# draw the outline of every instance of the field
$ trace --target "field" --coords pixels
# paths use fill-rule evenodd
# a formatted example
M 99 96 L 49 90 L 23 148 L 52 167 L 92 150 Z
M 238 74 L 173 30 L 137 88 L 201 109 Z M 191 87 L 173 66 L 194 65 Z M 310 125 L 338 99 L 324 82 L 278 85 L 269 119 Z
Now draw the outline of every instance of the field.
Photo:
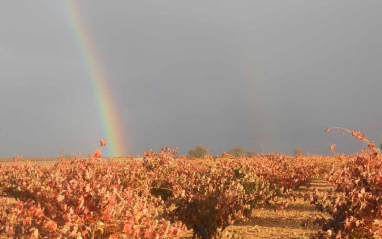
M 373 238 L 380 238 L 382 234 L 381 224 L 382 204 L 381 193 L 382 185 L 381 156 L 374 143 L 368 141 L 369 148 L 353 155 L 294 157 L 277 153 L 247 157 L 235 157 L 224 153 L 218 157 L 206 156 L 201 159 L 190 159 L 183 156 L 177 157 L 177 149 L 165 148 L 159 152 L 147 151 L 141 160 L 127 159 L 101 159 L 98 151 L 88 157 L 67 159 L 23 161 L 16 158 L 13 163 L 0 164 L 0 233 L 3 237 L 24 238 Z M 365 141 L 365 136 L 352 132 L 353 136 Z

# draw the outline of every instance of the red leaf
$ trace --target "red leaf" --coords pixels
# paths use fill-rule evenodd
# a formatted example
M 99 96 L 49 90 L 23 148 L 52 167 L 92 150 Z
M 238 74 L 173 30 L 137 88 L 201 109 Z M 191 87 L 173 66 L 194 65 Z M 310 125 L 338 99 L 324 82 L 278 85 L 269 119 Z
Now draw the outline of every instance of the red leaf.
M 130 220 L 124 224 L 123 231 L 124 232 L 128 234 L 131 234 L 133 230 L 134 222 Z

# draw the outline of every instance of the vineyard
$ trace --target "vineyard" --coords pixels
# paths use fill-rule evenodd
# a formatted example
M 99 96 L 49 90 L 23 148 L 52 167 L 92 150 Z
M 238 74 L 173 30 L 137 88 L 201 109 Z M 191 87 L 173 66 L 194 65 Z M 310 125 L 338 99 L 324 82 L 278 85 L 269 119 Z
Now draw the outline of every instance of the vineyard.
M 362 135 L 358 132 L 348 131 L 355 137 L 368 143 L 369 148 L 353 155 L 294 157 L 277 153 L 238 158 L 224 153 L 218 157 L 209 156 L 202 159 L 192 160 L 182 156 L 176 157 L 177 149 L 165 148 L 159 152 L 149 151 L 145 152 L 142 160 L 127 159 L 123 160 L 101 160 L 101 150 L 96 150 L 93 155 L 71 159 L 61 159 L 53 165 L 43 165 L 15 160 L 15 164 L 0 164 L 0 234 L 5 238 L 174 238 L 188 237 L 197 238 L 245 237 L 245 235 L 228 235 L 226 229 L 232 224 L 254 220 L 254 212 L 261 207 L 276 211 L 286 210 L 288 206 L 297 200 L 302 200 L 328 216 L 314 218 L 314 223 L 323 229 L 309 236 L 316 238 L 380 238 L 382 234 L 382 159 L 378 149 Z M 318 179 L 332 186 L 327 190 L 314 189 L 311 193 L 301 191 L 301 188 L 310 188 Z M 101 141 L 101 147 L 105 145 L 106 141 Z

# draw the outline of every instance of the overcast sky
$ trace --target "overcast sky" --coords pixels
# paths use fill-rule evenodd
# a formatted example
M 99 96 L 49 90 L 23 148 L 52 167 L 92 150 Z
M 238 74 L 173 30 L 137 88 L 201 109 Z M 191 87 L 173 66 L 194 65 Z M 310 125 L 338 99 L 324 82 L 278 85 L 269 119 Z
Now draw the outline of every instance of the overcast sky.
M 156 150 L 169 146 L 178 146 L 181 154 L 201 143 L 211 148 L 211 153 L 216 154 L 238 145 L 260 153 L 262 148 L 253 141 L 261 141 L 266 151 L 292 152 L 295 147 L 306 151 L 329 155 L 329 144 L 336 144 L 338 152 L 352 153 L 360 149 L 363 144 L 341 132 L 323 132 L 327 126 L 339 126 L 360 130 L 379 145 L 382 132 L 382 46 L 382 0 L 313 1 L 231 0 L 173 1 L 103 1 L 85 0 L 78 5 L 112 91 L 127 135 L 130 154 L 135 155 L 151 148 Z M 81 152 L 90 153 L 97 147 L 100 139 L 104 138 L 97 102 L 94 101 L 92 84 L 62 3 L 47 1 L 4 1 L 0 10 L 0 157 L 11 157 L 15 154 L 25 157 L 48 157 L 60 155 L 62 148 L 69 154 Z

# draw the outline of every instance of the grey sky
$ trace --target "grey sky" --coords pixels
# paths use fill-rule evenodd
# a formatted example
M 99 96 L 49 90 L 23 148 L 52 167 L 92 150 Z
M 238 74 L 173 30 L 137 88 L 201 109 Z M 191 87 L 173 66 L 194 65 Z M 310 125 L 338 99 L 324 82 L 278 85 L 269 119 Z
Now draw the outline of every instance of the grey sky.
M 215 155 L 236 145 L 261 153 L 261 149 L 254 141 L 261 141 L 267 151 L 292 152 L 294 148 L 325 154 L 329 153 L 329 144 L 335 143 L 339 152 L 354 153 L 363 145 L 356 140 L 337 132 L 323 132 L 327 126 L 339 126 L 360 130 L 379 145 L 382 132 L 381 90 L 382 86 L 381 68 L 382 56 L 382 0 L 359 1 L 280 1 L 221 1 L 88 1 L 80 1 L 81 11 L 114 95 L 128 136 L 130 153 L 134 155 L 150 148 L 157 150 L 162 147 L 178 146 L 181 154 L 200 143 L 206 144 Z M 64 148 L 67 153 L 92 152 L 104 136 L 90 81 L 62 4 L 56 1 L 4 1 L 0 10 L 0 104 L 1 110 L 0 147 L 1 157 L 11 157 L 15 154 L 26 157 L 42 157 L 57 156 Z

